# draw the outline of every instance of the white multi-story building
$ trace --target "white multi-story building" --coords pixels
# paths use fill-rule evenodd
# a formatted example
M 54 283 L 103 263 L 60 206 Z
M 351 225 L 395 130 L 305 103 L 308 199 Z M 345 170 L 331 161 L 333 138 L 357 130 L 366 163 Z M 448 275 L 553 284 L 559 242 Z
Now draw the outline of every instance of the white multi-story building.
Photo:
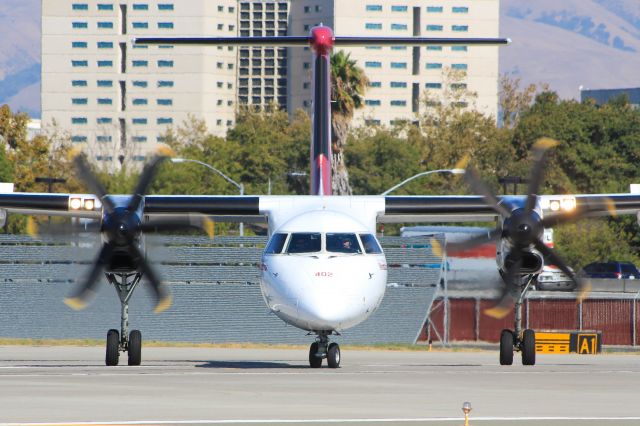
M 468 100 L 468 106 L 487 114 L 497 116 L 498 70 L 498 47 L 450 46 L 426 46 L 422 47 L 400 46 L 370 46 L 344 48 L 364 71 L 370 81 L 365 97 L 365 107 L 356 112 L 356 125 L 365 122 L 388 125 L 397 119 L 414 119 L 426 106 L 426 97 L 436 100 L 448 91 L 464 89 L 477 94 L 477 98 Z M 332 27 L 336 36 L 411 36 L 434 37 L 499 37 L 499 0 L 400 0 L 392 2 L 379 0 L 294 0 L 291 6 L 290 34 L 306 34 L 312 26 L 322 24 Z M 311 105 L 311 60 L 308 49 L 291 49 L 289 56 L 289 109 L 304 108 L 309 110 Z
M 93 159 L 111 166 L 123 161 L 143 161 L 161 140 L 168 126 L 178 124 L 192 116 L 204 120 L 212 133 L 223 134 L 233 124 L 236 107 L 237 51 L 235 47 L 203 47 L 141 46 L 132 44 L 132 38 L 143 36 L 228 36 L 237 34 L 237 0 L 187 1 L 163 0 L 47 0 L 42 2 L 42 118 L 44 127 L 54 124 L 71 133 L 72 141 L 90 154 Z
M 114 166 L 120 161 L 143 161 L 162 139 L 168 126 L 180 124 L 191 116 L 205 121 L 210 132 L 223 136 L 232 124 L 239 104 L 266 106 L 275 103 L 293 113 L 298 108 L 311 109 L 311 55 L 308 47 L 267 47 L 133 46 L 131 39 L 141 36 L 253 36 L 306 35 L 312 26 L 322 24 L 332 27 L 336 35 L 419 36 L 448 37 L 497 37 L 499 29 L 499 0 L 401 0 L 394 2 L 375 0 L 47 0 L 42 2 L 42 117 L 44 131 L 54 123 L 71 134 L 72 140 L 95 160 Z M 345 48 L 363 69 L 370 81 L 364 108 L 357 112 L 355 124 L 370 123 L 390 124 L 397 119 L 414 119 L 425 107 L 425 96 L 438 97 L 447 91 L 461 88 L 477 93 L 477 98 L 468 106 L 493 115 L 497 113 L 498 48 L 465 46 L 386 47 L 369 46 Z M 464 77 L 459 82 L 446 79 L 447 70 L 457 70 Z

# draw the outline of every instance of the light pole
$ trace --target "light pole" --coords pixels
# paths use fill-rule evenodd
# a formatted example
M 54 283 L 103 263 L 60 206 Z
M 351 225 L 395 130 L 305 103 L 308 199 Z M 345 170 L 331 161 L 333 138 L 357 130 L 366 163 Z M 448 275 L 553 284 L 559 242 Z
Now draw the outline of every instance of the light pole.
M 435 173 L 443 173 L 460 174 L 464 174 L 466 170 L 459 168 L 455 168 L 451 169 L 441 169 L 422 172 L 415 175 L 411 177 L 388 189 L 379 195 L 385 196 L 402 186 L 411 181 L 417 178 L 427 175 Z
M 228 182 L 238 188 L 240 196 L 244 196 L 244 185 L 235 181 L 225 174 L 219 170 L 207 163 L 197 160 L 193 159 L 177 158 L 171 158 L 171 163 L 195 163 L 203 166 L 213 171 L 223 178 Z M 239 230 L 240 236 L 244 236 L 244 229 L 243 222 L 240 222 L 240 226 Z

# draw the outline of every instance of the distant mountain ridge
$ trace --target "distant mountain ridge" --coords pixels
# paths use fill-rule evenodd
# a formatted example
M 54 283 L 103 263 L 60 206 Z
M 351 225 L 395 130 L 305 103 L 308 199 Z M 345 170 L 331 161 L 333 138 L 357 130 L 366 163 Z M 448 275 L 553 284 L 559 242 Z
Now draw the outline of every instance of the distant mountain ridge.
M 579 98 L 579 86 L 592 89 L 601 88 L 640 87 L 640 0 L 501 0 L 501 35 L 512 38 L 513 44 L 500 50 L 500 71 L 522 79 L 523 84 L 546 82 L 564 98 Z M 41 0 L 0 0 L 0 104 L 9 103 L 13 109 L 24 111 L 35 117 L 40 117 L 40 76 Z

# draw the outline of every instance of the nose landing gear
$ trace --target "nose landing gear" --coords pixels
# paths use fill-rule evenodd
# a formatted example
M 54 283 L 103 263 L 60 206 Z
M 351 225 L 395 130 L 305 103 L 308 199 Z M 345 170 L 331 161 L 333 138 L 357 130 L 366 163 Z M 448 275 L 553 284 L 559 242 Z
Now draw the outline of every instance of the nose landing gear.
M 336 342 L 329 343 L 329 336 L 333 333 L 330 331 L 319 331 L 315 342 L 311 344 L 309 352 L 309 363 L 311 368 L 320 368 L 322 365 L 322 361 L 325 357 L 327 360 L 327 364 L 329 368 L 339 368 L 341 359 L 340 347 Z
M 518 298 L 515 303 L 515 331 L 507 329 L 502 330 L 500 338 L 500 365 L 513 365 L 514 350 L 521 352 L 522 360 L 522 365 L 535 365 L 536 359 L 535 331 L 531 329 L 522 330 L 522 305 L 525 296 L 532 284 L 534 277 L 529 277 L 525 286 L 521 290 Z

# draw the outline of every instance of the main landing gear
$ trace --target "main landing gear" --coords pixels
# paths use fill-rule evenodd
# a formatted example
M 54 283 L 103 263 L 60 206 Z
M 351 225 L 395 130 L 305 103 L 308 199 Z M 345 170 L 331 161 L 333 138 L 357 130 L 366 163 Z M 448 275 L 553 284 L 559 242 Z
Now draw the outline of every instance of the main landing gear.
M 108 282 L 113 285 L 120 299 L 121 305 L 121 330 L 112 329 L 108 331 L 107 335 L 106 350 L 106 366 L 114 366 L 118 365 L 120 352 L 128 352 L 128 365 L 133 366 L 137 366 L 141 364 L 142 336 L 140 330 L 132 330 L 129 334 L 128 327 L 128 305 L 135 289 L 139 285 L 142 273 L 119 273 L 105 272 Z
M 309 363 L 311 368 L 320 368 L 322 364 L 323 359 L 327 358 L 327 364 L 329 368 L 339 368 L 341 359 L 340 348 L 338 344 L 334 342 L 329 344 L 329 336 L 333 333 L 330 331 L 319 331 L 315 342 L 311 344 L 309 352 Z
M 521 290 L 515 303 L 515 330 L 513 331 L 508 329 L 502 330 L 500 338 L 500 365 L 513 365 L 514 351 L 520 351 L 523 365 L 535 365 L 536 359 L 535 331 L 528 329 L 522 330 L 522 305 L 525 296 L 534 281 L 535 276 L 532 275 L 527 278 L 526 285 Z

